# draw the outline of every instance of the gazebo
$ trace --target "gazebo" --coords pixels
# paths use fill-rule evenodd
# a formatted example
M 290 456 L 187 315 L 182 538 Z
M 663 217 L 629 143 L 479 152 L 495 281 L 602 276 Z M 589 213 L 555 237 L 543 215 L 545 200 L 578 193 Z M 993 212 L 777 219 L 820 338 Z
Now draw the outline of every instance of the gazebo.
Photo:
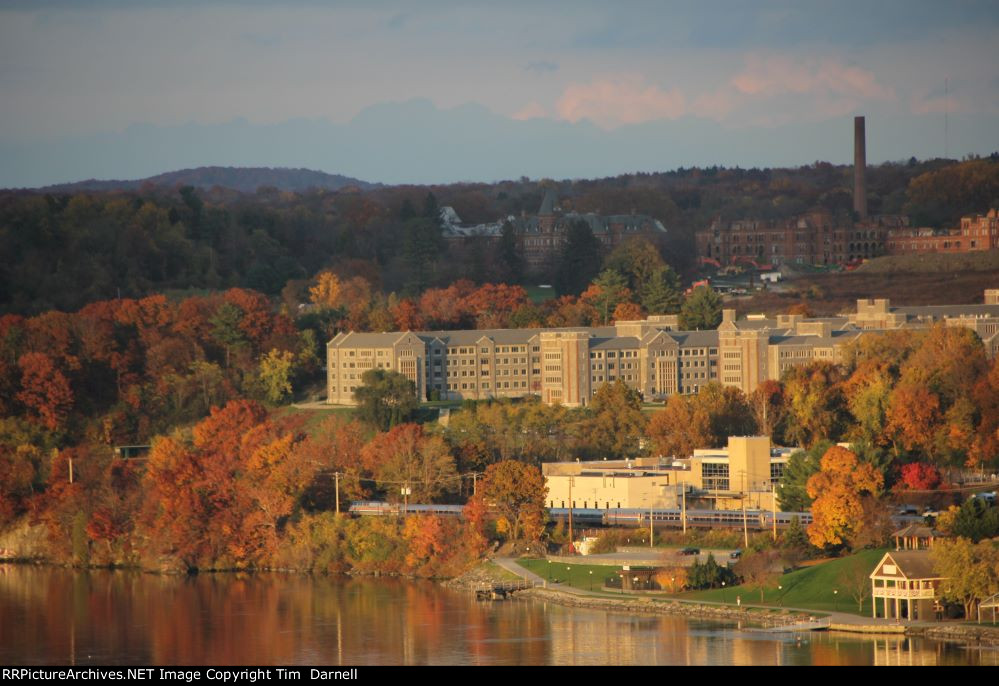
M 889 618 L 915 620 L 926 620 L 933 616 L 940 584 L 945 578 L 934 572 L 928 550 L 900 550 L 886 553 L 870 576 L 872 583 L 872 617 L 878 618 L 878 599 L 882 601 L 882 617 Z
M 932 547 L 934 539 L 940 537 L 940 533 L 923 524 L 910 524 L 897 531 L 892 534 L 896 544 L 896 550 L 918 550 Z
M 978 623 L 981 623 L 982 609 L 992 609 L 992 617 L 993 625 L 996 621 L 996 611 L 999 606 L 999 594 L 994 594 L 981 602 L 978 606 Z

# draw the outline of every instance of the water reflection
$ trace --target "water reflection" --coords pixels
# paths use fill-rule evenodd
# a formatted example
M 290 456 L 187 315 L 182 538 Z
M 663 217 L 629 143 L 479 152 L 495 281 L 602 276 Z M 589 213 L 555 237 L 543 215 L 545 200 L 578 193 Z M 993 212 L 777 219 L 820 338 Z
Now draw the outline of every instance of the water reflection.
M 168 577 L 130 572 L 87 572 L 16 566 L 0 566 L 0 664 L 324 664 L 328 665 L 403 664 L 574 664 L 891 665 L 998 664 L 997 652 L 937 642 L 890 637 L 863 638 L 831 634 L 780 635 L 752 631 L 745 627 L 670 617 L 646 617 L 569 608 L 538 602 L 478 603 L 467 595 L 448 591 L 432 583 L 387 579 L 330 579 L 275 574 Z

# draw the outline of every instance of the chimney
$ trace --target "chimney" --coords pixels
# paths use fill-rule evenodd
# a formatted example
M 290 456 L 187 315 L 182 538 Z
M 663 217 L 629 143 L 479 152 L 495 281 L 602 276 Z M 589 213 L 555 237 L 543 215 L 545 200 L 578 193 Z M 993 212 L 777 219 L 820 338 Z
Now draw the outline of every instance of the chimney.
M 864 116 L 856 116 L 854 120 L 854 209 L 862 222 L 867 218 L 866 186 L 865 181 L 866 159 L 865 120 Z

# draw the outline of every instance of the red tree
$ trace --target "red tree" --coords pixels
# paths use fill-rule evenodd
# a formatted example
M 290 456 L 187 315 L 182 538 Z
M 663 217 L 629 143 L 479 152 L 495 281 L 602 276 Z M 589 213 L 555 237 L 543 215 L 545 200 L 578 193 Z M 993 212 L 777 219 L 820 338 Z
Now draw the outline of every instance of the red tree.
M 901 470 L 901 476 L 902 482 L 907 488 L 915 490 L 931 490 L 936 488 L 941 482 L 941 477 L 939 471 L 933 466 L 928 464 L 916 462 L 904 465 Z
M 32 352 L 23 354 L 17 362 L 22 372 L 21 389 L 16 398 L 43 424 L 51 430 L 56 430 L 72 408 L 74 398 L 69 382 L 63 374 L 58 370 L 50 357 L 44 353 Z

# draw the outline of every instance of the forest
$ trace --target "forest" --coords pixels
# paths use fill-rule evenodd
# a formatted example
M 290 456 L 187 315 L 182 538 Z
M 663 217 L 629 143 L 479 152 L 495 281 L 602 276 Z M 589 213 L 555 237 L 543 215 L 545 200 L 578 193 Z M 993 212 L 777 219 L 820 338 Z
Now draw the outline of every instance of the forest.
M 292 192 L 265 186 L 250 194 L 218 187 L 206 191 L 190 186 L 148 185 L 132 190 L 66 192 L 0 191 L 0 312 L 28 315 L 51 310 L 74 311 L 89 303 L 118 297 L 139 298 L 158 293 L 212 291 L 246 287 L 276 298 L 287 289 L 292 295 L 321 270 L 332 269 L 343 278 L 363 277 L 373 292 L 417 298 L 426 288 L 443 288 L 459 280 L 524 285 L 546 279 L 560 267 L 558 258 L 539 275 L 523 273 L 513 259 L 493 260 L 487 238 L 449 246 L 441 237 L 435 221 L 439 206 L 452 206 L 466 223 L 486 222 L 537 211 L 546 185 L 554 186 L 563 209 L 606 214 L 636 212 L 652 216 L 667 226 L 667 237 L 656 246 L 664 260 L 681 276 L 687 276 L 694 259 L 693 233 L 716 217 L 782 219 L 818 205 L 845 216 L 851 211 L 852 167 L 818 163 L 796 169 L 695 168 L 594 180 L 534 181 L 525 178 L 497 183 L 418 187 L 405 186 Z M 889 163 L 869 168 L 867 178 L 870 213 L 907 213 L 915 226 L 954 227 L 964 213 L 983 212 L 999 204 L 999 158 L 957 162 L 941 160 Z M 567 294 L 577 295 L 597 273 L 591 272 Z
M 953 327 L 861 338 L 841 365 L 817 364 L 793 370 L 749 395 L 717 386 L 652 407 L 623 385 L 603 386 L 585 409 L 552 408 L 536 401 L 468 403 L 443 427 L 415 410 L 370 416 L 364 412 L 289 412 L 288 401 L 317 399 L 323 384 L 324 342 L 339 331 L 600 325 L 660 313 L 678 313 L 683 328 L 713 328 L 721 317 L 721 300 L 708 288 L 684 297 L 679 280 L 691 258 L 691 232 L 714 214 L 785 216 L 814 203 L 848 207 L 849 168 L 821 164 L 797 170 L 693 170 L 556 184 L 565 207 L 611 213 L 634 209 L 661 219 L 671 231 L 662 245 L 638 237 L 605 254 L 586 231 L 573 231 L 552 269 L 559 297 L 532 300 L 516 252 L 502 241 L 496 254 L 450 254 L 434 221 L 439 206 L 451 205 L 469 222 L 537 209 L 543 190 L 528 179 L 501 184 L 304 192 L 199 190 L 189 187 L 67 194 L 20 192 L 0 195 L 0 452 L 0 530 L 24 526 L 44 533 L 43 556 L 58 562 L 181 569 L 288 568 L 317 571 L 388 571 L 432 576 L 456 574 L 492 542 L 537 538 L 544 529 L 544 486 L 538 465 L 543 461 L 640 455 L 687 455 L 692 448 L 721 446 L 729 435 L 763 432 L 779 443 L 803 446 L 785 478 L 781 505 L 800 511 L 813 502 L 807 483 L 820 472 L 830 442 L 851 441 L 855 457 L 830 457 L 830 479 L 851 471 L 854 458 L 870 472 L 862 489 L 878 501 L 893 488 L 936 488 L 954 467 L 994 468 L 999 448 L 999 371 L 973 332 Z M 945 223 L 994 203 L 998 163 L 993 159 L 884 165 L 870 171 L 871 210 L 913 212 Z M 400 499 L 400 483 L 411 489 L 414 500 L 468 504 L 465 518 L 351 519 L 335 515 L 337 497 Z M 833 532 L 819 546 L 861 545 L 864 537 Z M 152 447 L 138 459 L 115 450 L 136 445 Z

